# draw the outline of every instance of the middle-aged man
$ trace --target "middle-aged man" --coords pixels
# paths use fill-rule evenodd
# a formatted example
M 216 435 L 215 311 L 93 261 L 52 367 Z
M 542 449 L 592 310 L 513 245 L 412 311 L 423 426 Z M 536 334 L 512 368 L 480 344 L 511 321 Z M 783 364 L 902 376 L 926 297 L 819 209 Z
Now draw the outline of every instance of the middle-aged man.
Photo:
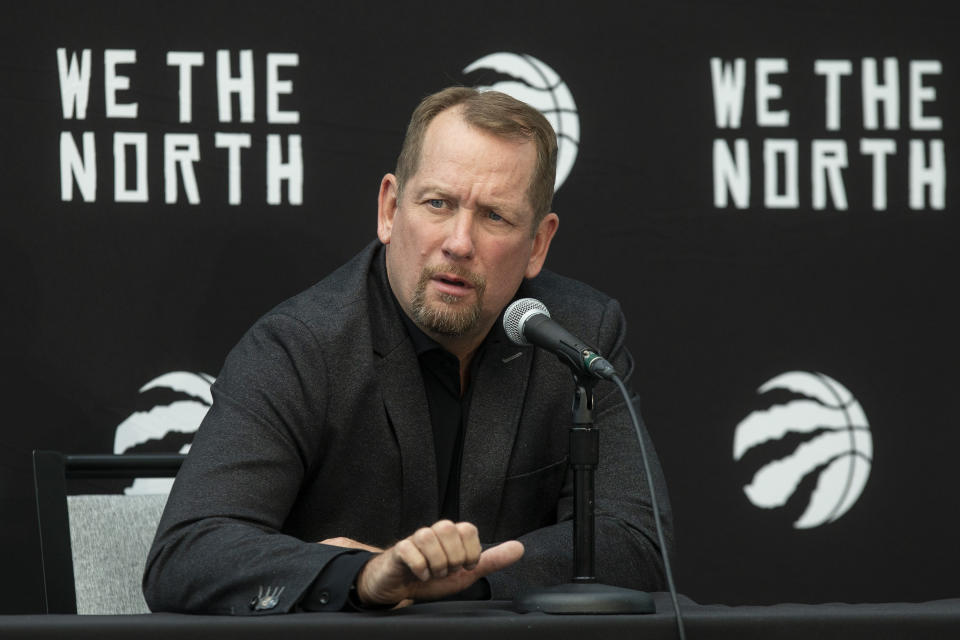
M 554 130 L 536 109 L 500 93 L 452 87 L 426 98 L 413 114 L 395 174 L 385 175 L 379 188 L 378 241 L 315 286 L 272 310 L 252 327 L 228 357 L 213 390 L 214 401 L 173 488 L 148 560 L 144 580 L 145 595 L 152 610 L 245 614 L 366 608 L 450 597 L 506 599 L 526 589 L 569 581 L 572 573 L 572 481 L 567 459 L 573 385 L 570 371 L 552 354 L 509 342 L 499 320 L 509 301 L 523 296 L 541 299 L 561 325 L 599 349 L 628 381 L 634 364 L 625 346 L 625 322 L 617 302 L 583 284 L 541 270 L 559 221 L 551 208 L 557 148 Z M 603 582 L 648 590 L 662 586 L 662 565 L 638 446 L 626 406 L 612 383 L 597 385 L 595 419 L 602 435 L 596 499 L 597 575 Z M 656 458 L 650 464 L 664 506 L 666 490 Z M 667 540 L 671 540 L 669 507 L 663 506 Z

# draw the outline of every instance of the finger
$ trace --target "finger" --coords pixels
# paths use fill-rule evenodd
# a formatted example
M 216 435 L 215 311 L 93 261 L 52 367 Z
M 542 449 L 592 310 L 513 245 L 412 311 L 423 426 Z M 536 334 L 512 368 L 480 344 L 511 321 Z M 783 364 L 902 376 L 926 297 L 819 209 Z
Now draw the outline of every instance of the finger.
M 410 584 L 407 597 L 412 597 L 415 601 L 426 600 L 435 600 L 459 592 L 473 584 L 478 579 L 511 565 L 522 557 L 524 550 L 522 543 L 518 541 L 509 541 L 488 549 L 482 553 L 477 567 L 473 570 L 454 573 L 445 578 Z
M 461 565 L 468 570 L 475 568 L 482 552 L 482 548 L 476 526 L 468 522 L 460 522 L 455 525 L 464 548 L 464 558 Z
M 464 565 L 467 555 L 466 544 L 463 538 L 461 527 L 448 520 L 444 520 L 436 523 L 431 527 L 435 534 L 441 546 L 446 557 L 446 565 L 448 573 L 452 573 L 458 570 Z
M 436 531 L 431 527 L 425 527 L 418 530 L 412 535 L 408 539 L 412 541 L 416 546 L 425 559 L 429 567 L 430 577 L 437 578 L 442 578 L 448 576 L 448 562 L 446 553 L 439 539 Z
M 477 579 L 484 576 L 507 567 L 519 560 L 524 555 L 524 547 L 522 543 L 514 540 L 505 542 L 493 547 L 489 548 L 482 553 L 474 573 Z
M 400 562 L 406 566 L 415 577 L 422 581 L 426 581 L 430 579 L 430 568 L 426 559 L 418 547 L 413 541 L 413 536 L 403 539 L 393 547 L 393 551 L 400 560 Z

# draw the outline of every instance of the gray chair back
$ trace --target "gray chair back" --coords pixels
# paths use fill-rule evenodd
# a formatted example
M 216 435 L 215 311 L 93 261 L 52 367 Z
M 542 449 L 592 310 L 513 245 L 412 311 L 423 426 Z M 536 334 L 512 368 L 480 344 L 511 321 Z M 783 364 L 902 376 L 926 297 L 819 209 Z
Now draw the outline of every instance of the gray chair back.
M 142 593 L 141 582 L 147 556 L 168 495 L 77 495 L 67 497 L 77 614 L 114 614 L 149 613 Z
M 127 479 L 175 476 L 185 456 L 178 454 L 137 455 L 66 455 L 50 451 L 34 451 L 34 473 L 43 567 L 45 610 L 49 613 L 120 614 L 148 613 L 142 594 L 141 580 L 148 552 L 167 498 L 166 494 L 148 495 L 101 494 L 67 496 L 68 478 Z

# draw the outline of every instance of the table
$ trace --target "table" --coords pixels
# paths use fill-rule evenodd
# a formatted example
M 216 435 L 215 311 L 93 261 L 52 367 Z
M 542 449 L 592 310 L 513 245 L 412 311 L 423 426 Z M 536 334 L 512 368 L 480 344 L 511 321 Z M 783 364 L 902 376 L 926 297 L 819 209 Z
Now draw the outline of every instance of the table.
M 514 639 L 639 640 L 674 640 L 678 635 L 668 594 L 656 593 L 657 614 L 616 616 L 554 616 L 538 613 L 514 613 L 509 602 L 456 602 L 426 603 L 394 611 L 358 613 L 310 613 L 252 617 L 196 616 L 170 613 L 119 616 L 22 615 L 0 616 L 0 639 L 13 638 L 91 640 L 133 639 L 138 640 L 241 640 L 249 638 L 280 640 L 388 639 L 393 640 L 510 640 Z M 769 606 L 701 605 L 681 596 L 681 607 L 689 640 L 724 639 L 870 639 L 947 640 L 960 637 L 960 598 L 922 603 L 855 604 L 784 604 Z

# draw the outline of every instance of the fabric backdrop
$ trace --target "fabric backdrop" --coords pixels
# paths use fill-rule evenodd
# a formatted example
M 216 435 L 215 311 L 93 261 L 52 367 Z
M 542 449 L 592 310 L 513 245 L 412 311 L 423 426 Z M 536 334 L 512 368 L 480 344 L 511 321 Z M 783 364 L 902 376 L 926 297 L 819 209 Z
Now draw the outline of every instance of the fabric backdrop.
M 676 515 L 678 590 L 701 602 L 739 603 L 918 600 L 957 596 L 957 393 L 958 163 L 960 11 L 947 2 L 698 1 L 625 3 L 274 2 L 23 2 L 8 8 L 0 25 L 0 143 L 2 147 L 0 230 L 3 444 L 0 450 L 1 613 L 41 610 L 40 560 L 29 451 L 43 447 L 74 453 L 184 451 L 209 402 L 209 387 L 229 349 L 259 314 L 333 270 L 373 237 L 378 179 L 393 168 L 408 115 L 421 97 L 451 83 L 496 87 L 528 100 L 551 117 L 561 137 L 560 186 L 554 202 L 562 223 L 546 266 L 620 298 L 630 323 L 629 344 L 638 364 L 634 386 L 666 472 Z M 163 491 L 163 483 L 137 482 L 128 492 Z

